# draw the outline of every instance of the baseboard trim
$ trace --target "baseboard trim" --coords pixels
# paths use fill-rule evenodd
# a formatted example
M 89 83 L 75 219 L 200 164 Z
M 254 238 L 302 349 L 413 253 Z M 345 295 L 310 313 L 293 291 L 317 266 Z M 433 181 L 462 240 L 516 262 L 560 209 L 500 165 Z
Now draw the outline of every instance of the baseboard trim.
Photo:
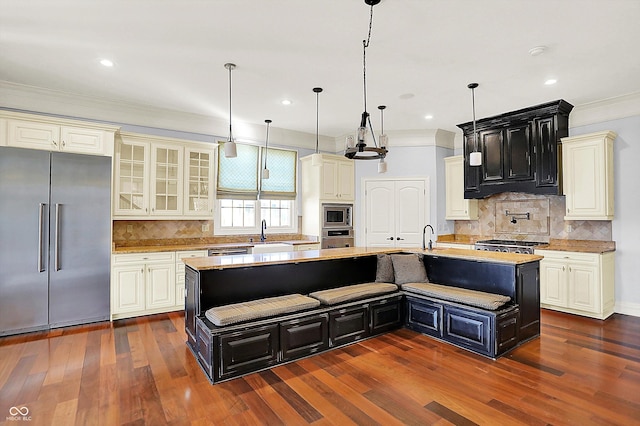
M 614 310 L 616 314 L 617 313 L 639 317 L 640 317 L 640 303 L 616 302 Z

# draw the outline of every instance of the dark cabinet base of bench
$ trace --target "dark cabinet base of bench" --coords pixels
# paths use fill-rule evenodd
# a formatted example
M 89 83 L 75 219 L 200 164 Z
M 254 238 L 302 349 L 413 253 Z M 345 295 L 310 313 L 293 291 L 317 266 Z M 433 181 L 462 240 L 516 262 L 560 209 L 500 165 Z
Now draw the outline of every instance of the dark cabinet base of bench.
M 328 308 L 295 314 L 269 320 L 258 321 L 241 326 L 217 328 L 204 318 L 196 318 L 196 340 L 194 353 L 203 369 L 211 381 L 215 383 L 267 368 L 355 342 L 402 326 L 402 295 L 395 295 L 351 304 L 337 308 Z
M 405 321 L 406 327 L 412 330 L 426 334 L 455 345 L 492 358 L 496 358 L 516 346 L 519 342 L 519 310 L 517 306 L 513 306 L 497 311 L 489 311 L 427 298 L 407 296 L 407 311 Z

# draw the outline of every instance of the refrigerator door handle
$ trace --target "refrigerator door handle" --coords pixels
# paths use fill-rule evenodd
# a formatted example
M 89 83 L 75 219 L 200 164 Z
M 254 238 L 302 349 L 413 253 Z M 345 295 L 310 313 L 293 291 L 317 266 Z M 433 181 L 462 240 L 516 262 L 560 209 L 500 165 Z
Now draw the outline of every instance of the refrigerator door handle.
M 60 215 L 60 208 L 61 204 L 57 203 L 55 205 L 55 230 L 54 255 L 55 271 L 60 271 L 59 258 L 59 237 Z
M 46 203 L 39 203 L 38 229 L 38 253 L 37 258 L 38 268 L 38 272 L 45 272 L 43 261 L 43 254 L 42 256 L 43 250 L 43 226 L 44 208 L 46 205 Z

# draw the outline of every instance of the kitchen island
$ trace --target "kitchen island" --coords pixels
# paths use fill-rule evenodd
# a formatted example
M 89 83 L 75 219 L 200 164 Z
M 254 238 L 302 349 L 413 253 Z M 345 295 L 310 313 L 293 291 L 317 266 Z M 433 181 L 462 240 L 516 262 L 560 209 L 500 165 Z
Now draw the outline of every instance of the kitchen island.
M 225 340 L 224 333 L 232 338 L 256 331 L 256 324 L 262 331 L 259 338 L 265 338 L 267 327 L 273 327 L 263 348 L 254 350 L 268 352 L 269 361 L 263 368 L 282 362 L 281 355 L 273 348 L 278 346 L 277 330 L 285 325 L 277 318 L 258 322 L 250 326 L 241 324 L 229 329 L 212 326 L 204 317 L 205 311 L 212 308 L 290 294 L 307 295 L 316 291 L 374 282 L 376 278 L 377 255 L 385 253 L 421 253 L 430 282 L 452 287 L 508 296 L 513 300 L 505 310 L 490 312 L 454 304 L 438 305 L 436 301 L 406 296 L 402 292 L 394 294 L 390 305 L 379 308 L 377 299 L 370 304 L 365 299 L 358 305 L 323 313 L 330 320 L 356 314 L 369 319 L 356 338 L 371 337 L 375 322 L 372 311 L 399 318 L 395 323 L 395 328 L 403 325 L 493 358 L 518 345 L 539 335 L 539 262 L 542 256 L 455 249 L 416 250 L 356 247 L 296 252 L 226 256 L 211 258 L 194 258 L 186 260 L 186 290 L 185 321 L 187 343 L 199 360 L 212 381 L 234 377 L 235 372 L 229 376 L 224 376 L 226 357 L 215 352 Z M 468 327 L 474 341 L 446 339 L 442 334 L 454 334 L 447 327 L 456 321 L 461 328 L 456 331 L 465 333 Z M 331 349 L 331 345 L 325 344 L 321 350 Z M 288 327 L 293 319 L 285 317 Z

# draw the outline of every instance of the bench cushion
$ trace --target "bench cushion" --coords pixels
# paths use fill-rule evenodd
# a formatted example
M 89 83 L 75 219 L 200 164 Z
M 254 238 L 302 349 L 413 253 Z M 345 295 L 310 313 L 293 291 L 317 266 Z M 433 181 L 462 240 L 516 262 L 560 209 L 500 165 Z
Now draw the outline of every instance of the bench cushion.
M 510 296 L 506 296 L 461 288 L 430 283 L 406 283 L 401 286 L 403 290 L 409 292 L 449 301 L 456 302 L 489 310 L 496 310 L 511 300 Z
M 365 283 L 361 284 L 358 284 L 310 293 L 309 296 L 314 298 L 327 305 L 332 305 L 358 299 L 393 292 L 398 290 L 397 285 L 389 283 Z
M 250 320 L 263 318 L 314 308 L 319 306 L 320 302 L 316 299 L 298 294 L 292 294 L 283 296 L 273 297 L 238 303 L 211 308 L 205 312 L 205 316 L 216 326 L 224 326 Z

